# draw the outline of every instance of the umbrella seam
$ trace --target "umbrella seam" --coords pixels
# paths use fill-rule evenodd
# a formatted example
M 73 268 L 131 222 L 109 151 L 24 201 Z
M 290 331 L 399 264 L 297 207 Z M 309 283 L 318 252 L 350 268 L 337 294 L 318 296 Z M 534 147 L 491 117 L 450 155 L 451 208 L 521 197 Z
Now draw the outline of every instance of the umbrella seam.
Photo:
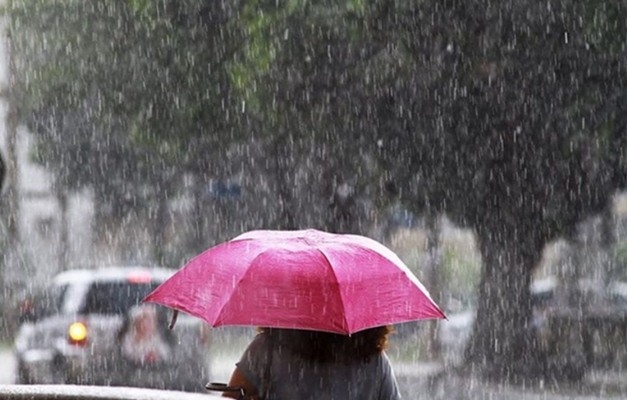
M 221 319 L 225 306 L 229 303 L 231 299 L 234 295 L 236 291 L 235 288 L 237 288 L 244 279 L 250 272 L 251 268 L 246 268 L 245 272 L 241 275 L 234 287 L 234 290 L 231 291 L 225 302 L 220 305 L 218 314 L 213 324 L 216 324 L 217 321 Z M 250 261 L 249 265 L 251 265 L 268 249 L 265 249 L 260 252 Z M 219 325 L 213 325 L 216 326 L 221 326 Z M 246 238 L 242 240 L 247 240 Z
M 351 327 L 349 327 L 345 305 L 345 301 L 344 296 L 342 290 L 338 290 L 339 295 L 341 299 L 342 310 L 342 314 L 346 330 L 350 336 Z M 338 277 L 333 268 L 332 264 L 330 260 L 324 252 L 319 247 L 314 249 L 319 252 L 324 258 L 326 261 L 327 267 L 330 269 L 333 276 L 338 287 L 341 287 Z
M 424 285 L 417 278 L 400 258 L 399 260 L 406 269 L 402 269 L 398 264 L 396 265 L 400 267 L 396 270 L 403 275 L 415 284 L 419 288 L 421 293 L 429 300 L 429 304 L 436 310 L 440 313 L 442 317 L 446 319 L 446 315 L 436 302 L 433 299 L 431 295 Z M 394 262 L 384 255 L 373 249 L 368 248 L 364 247 L 360 247 L 361 250 L 367 252 L 373 256 L 373 257 L 382 258 L 390 262 Z M 409 319 L 401 322 L 409 322 L 413 320 Z

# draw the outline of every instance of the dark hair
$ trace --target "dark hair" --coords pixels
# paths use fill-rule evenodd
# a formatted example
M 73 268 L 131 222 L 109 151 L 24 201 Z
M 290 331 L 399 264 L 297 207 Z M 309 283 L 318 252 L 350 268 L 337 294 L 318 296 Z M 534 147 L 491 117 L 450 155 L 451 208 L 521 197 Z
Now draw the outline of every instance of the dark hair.
M 349 363 L 356 360 L 367 361 L 387 348 L 388 342 L 388 335 L 393 330 L 391 326 L 380 326 L 355 333 L 350 336 L 325 332 L 290 329 L 266 328 L 259 328 L 260 331 L 268 335 L 273 342 L 285 348 L 303 359 L 324 363 L 331 362 Z

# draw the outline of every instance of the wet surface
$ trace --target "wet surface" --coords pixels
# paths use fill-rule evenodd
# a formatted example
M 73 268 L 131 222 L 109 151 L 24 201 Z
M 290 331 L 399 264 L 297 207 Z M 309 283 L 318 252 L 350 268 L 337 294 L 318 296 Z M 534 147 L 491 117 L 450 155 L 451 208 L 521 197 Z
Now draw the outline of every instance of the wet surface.
M 448 375 L 442 364 L 399 360 L 396 352 L 389 351 L 402 394 L 404 399 L 442 399 L 477 400 L 487 399 L 536 400 L 560 400 L 573 399 L 584 400 L 601 398 L 606 399 L 627 399 L 627 373 L 620 371 L 609 372 L 605 371 L 592 371 L 587 374 L 585 381 L 581 384 L 574 385 L 543 383 L 522 387 L 513 387 L 487 384 L 473 378 Z M 215 329 L 213 338 L 211 372 L 210 377 L 199 377 L 204 383 L 210 381 L 227 382 L 239 356 L 254 333 L 254 330 L 242 330 L 234 335 L 225 330 Z M 13 383 L 14 359 L 10 348 L 2 348 L 0 352 L 0 384 Z

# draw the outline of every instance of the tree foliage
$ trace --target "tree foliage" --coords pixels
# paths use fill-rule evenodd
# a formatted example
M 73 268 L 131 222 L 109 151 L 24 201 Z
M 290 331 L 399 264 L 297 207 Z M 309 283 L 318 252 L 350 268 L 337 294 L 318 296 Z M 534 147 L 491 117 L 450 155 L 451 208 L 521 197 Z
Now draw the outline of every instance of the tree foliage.
M 364 57 L 352 53 L 359 38 L 362 22 L 357 13 L 364 7 L 355 1 L 334 2 L 330 1 L 315 2 L 301 1 L 282 3 L 263 1 L 248 1 L 238 21 L 247 33 L 247 44 L 242 56 L 233 67 L 233 78 L 256 125 L 253 131 L 265 154 L 272 158 L 264 167 L 280 206 L 277 223 L 283 227 L 313 226 L 336 231 L 360 231 L 371 225 L 366 222 L 367 203 L 372 197 L 371 181 L 376 174 L 372 165 L 372 155 L 359 130 L 361 107 L 355 107 L 355 95 L 360 86 L 358 65 Z M 302 196 L 309 197 L 314 201 L 302 202 Z
M 86 187 L 93 189 L 101 222 L 117 223 L 128 214 L 162 202 L 161 198 L 171 196 L 185 173 L 197 174 L 199 182 L 221 165 L 215 161 L 236 138 L 234 128 L 236 115 L 230 95 L 227 65 L 239 44 L 230 26 L 234 7 L 216 2 L 151 2 L 98 0 L 93 2 L 71 1 L 17 1 L 8 1 L 9 26 L 16 77 L 11 94 L 24 122 L 40 139 L 35 158 L 55 172 L 57 185 L 66 190 L 74 190 Z M 148 216 L 164 215 L 159 211 L 149 211 Z
M 375 223 L 381 208 L 395 200 L 414 212 L 442 212 L 476 232 L 484 264 L 475 334 L 467 355 L 494 376 L 520 376 L 517 360 L 532 362 L 533 346 L 526 334 L 531 322 L 530 279 L 546 242 L 571 231 L 580 220 L 603 209 L 615 191 L 625 187 L 627 139 L 625 128 L 625 55 L 627 11 L 622 3 L 574 0 L 557 2 L 459 0 L 289 1 L 242 0 L 237 2 L 144 0 L 44 1 L 12 0 L 8 6 L 18 81 L 12 100 L 21 105 L 21 116 L 42 139 L 41 157 L 68 186 L 101 185 L 103 196 L 120 199 L 125 191 L 148 187 L 151 195 L 166 192 L 183 172 L 194 173 L 199 182 L 219 171 L 225 174 L 245 173 L 254 200 L 242 209 L 241 226 L 260 225 L 287 228 L 315 226 L 338 231 L 365 231 Z
M 272 35 L 261 43 L 275 43 L 267 53 L 272 57 L 259 81 L 270 88 L 260 97 L 273 107 L 261 115 L 274 116 L 273 110 L 280 110 L 280 128 L 294 123 L 307 128 L 312 149 L 333 148 L 324 161 L 335 167 L 346 163 L 354 168 L 365 165 L 369 155 L 377 155 L 385 188 L 398 195 L 407 208 L 416 211 L 444 212 L 476 232 L 485 267 L 480 287 L 476 332 L 468 352 L 469 360 L 483 364 L 489 375 L 515 377 L 549 366 L 534 364 L 534 345 L 529 339 L 531 303 L 528 287 L 546 242 L 572 231 L 579 221 L 604 209 L 616 190 L 625 187 L 626 134 L 622 110 L 625 106 L 624 25 L 625 10 L 619 5 L 574 1 L 561 3 L 425 1 L 406 2 L 380 1 L 366 5 L 298 3 L 300 8 L 279 7 L 278 17 L 265 25 Z M 305 143 L 303 138 L 295 138 L 290 128 L 290 143 Z M 379 178 L 370 188 L 383 185 Z
M 517 364 L 527 369 L 534 353 L 528 338 L 531 308 L 528 290 L 532 272 L 547 241 L 569 233 L 584 217 L 602 211 L 617 189 L 625 187 L 627 137 L 623 110 L 625 106 L 624 26 L 626 11 L 622 5 L 579 1 L 538 3 L 532 2 L 420 2 L 381 2 L 389 8 L 386 33 L 400 57 L 412 66 L 400 89 L 380 100 L 381 118 L 392 128 L 385 133 L 385 145 L 381 152 L 384 162 L 398 172 L 393 175 L 404 201 L 440 210 L 476 231 L 485 267 L 479 290 L 478 318 L 468 357 L 485 364 L 494 375 L 518 377 Z M 397 164 L 398 158 L 408 163 Z M 523 358 L 527 363 L 514 363 Z

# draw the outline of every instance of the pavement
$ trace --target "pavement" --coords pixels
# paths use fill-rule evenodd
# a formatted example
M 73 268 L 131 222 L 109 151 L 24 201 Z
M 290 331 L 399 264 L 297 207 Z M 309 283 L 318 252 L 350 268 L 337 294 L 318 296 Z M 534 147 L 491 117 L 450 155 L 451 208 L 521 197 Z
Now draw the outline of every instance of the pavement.
M 460 375 L 447 368 L 441 363 L 436 362 L 428 363 L 421 362 L 405 364 L 399 363 L 393 364 L 403 398 L 410 399 L 493 400 L 556 400 L 627 399 L 627 371 L 616 371 L 594 370 L 588 372 L 582 382 L 572 384 L 540 382 L 534 385 L 516 386 L 489 383 L 471 375 Z
M 0 384 L 9 384 L 14 382 L 15 364 L 15 360 L 12 351 L 9 347 L 2 346 L 0 349 Z
M 403 398 L 413 400 L 526 400 L 586 400 L 599 399 L 622 400 L 627 399 L 627 371 L 605 371 L 595 370 L 588 372 L 583 382 L 576 384 L 556 384 L 540 383 L 534 386 L 520 387 L 491 384 L 474 377 L 456 375 L 441 362 L 402 362 L 392 359 L 393 366 Z M 212 380 L 227 382 L 239 355 L 227 351 L 213 361 L 212 368 Z
M 627 399 L 627 371 L 590 371 L 582 383 L 576 385 L 540 384 L 533 386 L 523 387 L 489 384 L 473 377 L 455 375 L 440 362 L 399 362 L 392 359 L 393 366 L 404 399 L 417 400 L 427 399 L 456 400 L 556 400 Z M 239 355 L 239 350 L 234 352 L 232 346 L 217 346 L 219 350 L 231 347 L 231 351 L 216 352 L 208 381 L 227 382 Z M 14 382 L 15 361 L 10 348 L 0 348 L 0 384 L 10 384 Z

